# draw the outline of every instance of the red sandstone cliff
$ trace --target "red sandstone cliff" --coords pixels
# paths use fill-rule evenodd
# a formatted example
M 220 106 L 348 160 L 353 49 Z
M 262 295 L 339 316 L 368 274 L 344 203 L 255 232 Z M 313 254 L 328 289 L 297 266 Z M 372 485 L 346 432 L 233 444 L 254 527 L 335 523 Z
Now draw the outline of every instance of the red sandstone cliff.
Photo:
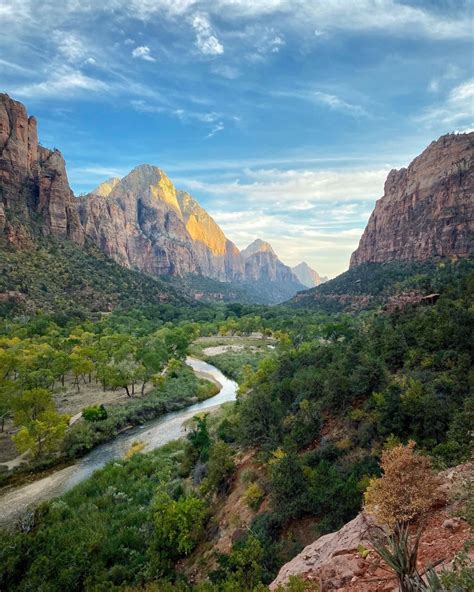
M 359 247 L 352 255 L 350 264 L 351 268 L 367 262 L 383 262 L 395 260 L 422 260 L 434 257 L 466 256 L 474 252 L 474 133 L 461 134 L 448 134 L 433 142 L 406 168 L 391 171 L 386 179 L 384 195 L 377 203 L 359 243 Z
M 20 244 L 28 239 L 30 232 L 36 230 L 44 235 L 52 235 L 71 239 L 80 244 L 84 242 L 84 234 L 80 222 L 75 199 L 69 187 L 64 160 L 59 150 L 52 151 L 38 145 L 36 118 L 28 117 L 25 107 L 5 94 L 0 95 L 0 231 L 11 244 Z

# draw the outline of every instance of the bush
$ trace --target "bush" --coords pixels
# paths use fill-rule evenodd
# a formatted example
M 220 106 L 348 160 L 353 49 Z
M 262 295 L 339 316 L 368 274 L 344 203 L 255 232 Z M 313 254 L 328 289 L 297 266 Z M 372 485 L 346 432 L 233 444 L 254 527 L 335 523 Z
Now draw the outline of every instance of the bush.
M 263 500 L 265 495 L 263 488 L 257 483 L 253 481 L 247 488 L 244 494 L 244 498 L 247 505 L 254 511 L 258 511 Z
M 108 415 L 107 411 L 102 403 L 101 405 L 90 406 L 83 409 L 82 412 L 82 417 L 87 421 L 91 422 L 102 421 L 107 419 Z

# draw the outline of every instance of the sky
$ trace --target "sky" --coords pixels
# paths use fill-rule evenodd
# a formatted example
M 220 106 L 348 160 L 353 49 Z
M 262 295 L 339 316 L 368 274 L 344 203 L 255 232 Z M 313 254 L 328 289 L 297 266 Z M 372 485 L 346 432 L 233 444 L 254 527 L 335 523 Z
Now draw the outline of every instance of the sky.
M 111 176 L 123 176 L 138 164 L 147 163 L 162 167 L 178 188 L 189 191 L 220 225 L 229 238 L 242 248 L 257 237 L 269 241 L 284 262 L 293 266 L 303 260 L 324 275 L 332 277 L 346 269 L 390 169 L 405 166 L 433 140 L 445 133 L 466 131 L 474 128 L 473 27 L 473 0 L 95 0 L 0 0 L 0 90 L 23 102 L 37 118 L 41 144 L 59 148 L 66 158 L 70 183 L 76 194 L 87 192 Z

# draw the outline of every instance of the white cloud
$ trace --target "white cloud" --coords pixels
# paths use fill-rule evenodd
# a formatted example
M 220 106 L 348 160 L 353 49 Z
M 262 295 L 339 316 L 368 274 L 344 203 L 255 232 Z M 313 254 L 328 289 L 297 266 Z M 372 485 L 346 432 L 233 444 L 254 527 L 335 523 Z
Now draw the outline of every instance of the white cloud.
M 215 64 L 212 68 L 212 72 L 230 80 L 237 79 L 240 75 L 240 70 L 234 66 L 226 64 Z
M 198 0 L 116 0 L 115 4 L 121 8 L 127 10 L 132 15 L 144 20 L 148 20 L 152 16 L 157 13 L 162 13 L 169 16 L 174 17 L 184 14 L 193 6 L 198 3 Z
M 215 112 L 202 112 L 181 108 L 177 108 L 170 105 L 163 105 L 151 104 L 141 99 L 136 99 L 129 102 L 136 111 L 147 113 L 161 113 L 170 115 L 178 119 L 183 122 L 197 121 L 206 124 L 210 124 L 223 125 L 222 123 L 215 124 L 223 116 L 219 113 Z M 221 130 L 216 130 L 213 134 Z
M 276 206 L 288 208 L 295 202 L 315 205 L 319 203 L 338 201 L 365 201 L 378 198 L 383 194 L 383 187 L 385 179 L 390 169 L 388 167 L 374 170 L 291 170 L 285 171 L 274 169 L 244 170 L 246 181 L 237 179 L 220 183 L 207 182 L 193 179 L 181 179 L 189 188 L 200 191 L 207 195 L 222 197 L 226 196 L 230 197 L 235 196 L 247 202 L 257 200 L 261 203 L 271 203 Z
M 88 51 L 80 37 L 74 33 L 66 32 L 59 30 L 55 30 L 52 35 L 59 51 L 69 62 L 76 62 L 85 58 Z
M 334 94 L 329 93 L 317 90 L 296 90 L 294 91 L 276 91 L 271 94 L 277 97 L 286 97 L 292 99 L 302 100 L 313 103 L 326 106 L 331 110 L 340 112 L 353 117 L 369 117 L 369 114 L 362 106 L 349 102 Z
M 454 80 L 461 75 L 461 70 L 456 66 L 450 63 L 442 74 L 431 79 L 428 86 L 428 91 L 433 93 L 440 92 L 441 88 L 446 82 Z
M 368 116 L 367 112 L 359 105 L 352 104 L 346 101 L 335 95 L 330 94 L 323 92 L 318 91 L 314 92 L 314 101 L 327 105 L 330 109 L 341 112 L 356 116 Z
M 133 58 L 138 58 L 146 61 L 155 62 L 156 60 L 151 54 L 150 48 L 147 46 L 139 46 L 134 49 L 133 49 L 131 53 Z
M 308 2 L 307 0 L 214 0 L 213 9 L 216 13 L 235 17 L 256 18 L 265 15 L 280 15 L 287 21 L 296 22 L 302 27 L 311 29 L 312 34 L 323 34 L 343 30 L 360 32 L 365 31 L 387 31 L 403 37 L 424 36 L 435 40 L 464 38 L 469 39 L 472 35 L 472 25 L 469 13 L 469 2 L 458 2 L 457 16 L 449 17 L 426 7 L 414 7 L 396 0 L 358 0 L 355 6 L 349 6 L 347 0 L 329 0 Z
M 192 25 L 196 33 L 196 39 L 195 44 L 202 54 L 212 56 L 219 55 L 224 53 L 224 48 L 214 33 L 207 15 L 203 13 L 197 13 L 192 19 Z

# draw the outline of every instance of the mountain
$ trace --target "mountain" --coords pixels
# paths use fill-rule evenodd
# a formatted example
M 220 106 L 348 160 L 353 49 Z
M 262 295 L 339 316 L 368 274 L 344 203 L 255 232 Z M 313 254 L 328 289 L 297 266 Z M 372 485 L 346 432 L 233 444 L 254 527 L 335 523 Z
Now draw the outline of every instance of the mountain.
M 162 170 L 149 165 L 141 165 L 133 170 L 121 180 L 103 184 L 98 188 L 99 194 L 94 191 L 86 197 L 79 200 L 79 212 L 85 234 L 106 254 L 123 266 L 156 275 L 176 275 L 181 276 L 187 273 L 198 273 L 199 265 L 193 250 L 192 240 L 186 229 L 177 196 L 177 190 Z
M 303 262 L 292 268 L 292 271 L 300 282 L 300 283 L 309 288 L 317 286 L 328 278 L 321 278 L 321 276 L 305 262 Z
M 472 253 L 474 248 L 474 132 L 461 134 L 448 134 L 431 143 L 407 168 L 391 171 L 387 178 L 383 197 L 378 201 L 361 238 L 358 249 L 351 255 L 350 267 L 354 268 L 364 263 L 409 260 L 424 260 L 433 257 L 464 257 Z
M 64 159 L 58 150 L 48 150 L 38 144 L 35 117 L 28 117 L 25 107 L 5 94 L 0 94 L 0 238 L 9 246 L 15 248 L 31 248 L 39 237 L 68 239 L 80 246 L 93 245 L 123 267 L 153 275 L 189 278 L 193 275 L 239 285 L 229 290 L 212 285 L 205 293 L 238 295 L 243 290 L 259 302 L 276 302 L 289 298 L 302 286 L 288 267 L 281 263 L 269 245 L 259 240 L 241 254 L 234 243 L 228 239 L 214 220 L 191 195 L 176 188 L 165 172 L 155 166 L 146 164 L 138 166 L 123 178 L 112 178 L 102 183 L 88 195 L 76 200 L 69 186 Z M 197 283 L 190 280 L 190 288 Z
M 186 228 L 192 240 L 195 253 L 197 257 L 202 275 L 222 281 L 228 281 L 237 282 L 243 280 L 244 270 L 243 262 L 238 249 L 234 243 L 227 239 L 222 230 L 208 213 L 187 192 L 178 191 L 178 199 Z

